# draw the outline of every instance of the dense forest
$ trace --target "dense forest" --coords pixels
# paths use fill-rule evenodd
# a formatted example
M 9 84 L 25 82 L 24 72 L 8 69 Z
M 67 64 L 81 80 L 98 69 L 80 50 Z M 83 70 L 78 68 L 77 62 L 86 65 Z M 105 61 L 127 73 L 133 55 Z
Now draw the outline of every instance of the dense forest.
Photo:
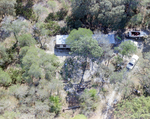
M 150 0 L 0 0 L 0 119 L 149 119 L 150 117 L 150 59 Z M 57 35 L 69 35 L 65 43 L 71 47 L 68 49 L 60 49 L 55 47 Z M 129 38 L 129 31 L 134 30 L 140 31 L 138 29 L 148 35 L 147 37 L 135 38 Z M 127 70 L 126 66 L 134 54 L 138 55 L 140 59 L 136 63 L 132 70 Z M 110 44 L 107 40 L 106 35 L 112 33 L 114 34 L 115 44 Z M 99 36 L 96 41 L 92 36 L 93 35 Z

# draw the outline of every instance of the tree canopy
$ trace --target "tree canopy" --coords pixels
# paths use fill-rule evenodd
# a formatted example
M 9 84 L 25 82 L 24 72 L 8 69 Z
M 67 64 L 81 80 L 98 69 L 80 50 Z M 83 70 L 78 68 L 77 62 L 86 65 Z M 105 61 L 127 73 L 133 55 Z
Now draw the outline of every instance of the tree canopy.
M 123 55 L 121 56 L 128 56 L 136 52 L 137 51 L 137 47 L 133 42 L 129 41 L 125 41 L 123 42 L 119 45 L 120 46 L 114 49 L 118 51 Z
M 76 53 L 77 55 L 82 56 L 85 58 L 87 58 L 87 57 L 92 59 L 96 58 L 100 58 L 102 55 L 103 51 L 100 46 L 99 46 L 97 41 L 95 39 L 85 36 L 87 37 L 81 37 L 80 40 L 75 41 L 70 45 L 72 53 Z
M 90 29 L 80 28 L 78 30 L 74 29 L 71 31 L 66 41 L 68 45 L 69 44 L 70 44 L 77 40 L 80 40 L 81 37 L 87 37 L 85 36 L 90 37 L 92 37 L 93 34 L 91 30 Z
M 51 80 L 53 76 L 54 78 L 55 76 L 55 71 L 58 65 L 59 65 L 57 57 L 53 55 L 49 55 L 47 54 L 42 50 L 38 48 L 36 48 L 33 46 L 29 48 L 26 53 L 22 60 L 22 64 L 23 68 L 25 71 L 23 75 L 24 79 L 27 81 L 32 82 L 32 81 L 34 78 L 38 80 L 41 79 L 45 78 L 46 79 Z
M 131 100 L 126 100 L 126 101 L 124 100 L 120 103 L 117 104 L 117 107 L 115 111 L 115 116 L 120 119 L 131 118 L 136 119 L 134 118 L 138 118 L 149 119 L 150 117 L 149 112 L 150 114 L 149 106 L 150 108 L 150 97 L 146 97 L 143 96 L 139 97 L 138 97 Z
M 9 85 L 12 81 L 12 80 L 8 73 L 3 71 L 0 67 L 0 84 L 4 85 L 5 86 Z

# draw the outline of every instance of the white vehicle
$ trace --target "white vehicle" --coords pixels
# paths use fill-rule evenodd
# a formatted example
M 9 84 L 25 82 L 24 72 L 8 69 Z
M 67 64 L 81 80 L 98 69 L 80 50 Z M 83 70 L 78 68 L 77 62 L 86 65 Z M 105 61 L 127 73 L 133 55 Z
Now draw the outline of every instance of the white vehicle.
M 139 38 L 144 37 L 142 38 L 147 38 L 148 36 L 145 32 L 141 31 L 129 31 L 128 33 L 128 37 L 135 38 Z
M 133 69 L 133 68 L 138 60 L 139 58 L 137 55 L 133 55 L 131 59 L 127 65 L 126 68 L 130 70 Z

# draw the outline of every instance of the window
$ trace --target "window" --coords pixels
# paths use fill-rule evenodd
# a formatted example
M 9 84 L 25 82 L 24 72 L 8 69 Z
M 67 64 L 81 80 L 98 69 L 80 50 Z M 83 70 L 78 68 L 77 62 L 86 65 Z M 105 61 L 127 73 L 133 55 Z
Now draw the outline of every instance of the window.
M 57 45 L 57 47 L 60 47 L 60 45 Z
M 66 45 L 63 45 L 63 47 L 66 47 Z

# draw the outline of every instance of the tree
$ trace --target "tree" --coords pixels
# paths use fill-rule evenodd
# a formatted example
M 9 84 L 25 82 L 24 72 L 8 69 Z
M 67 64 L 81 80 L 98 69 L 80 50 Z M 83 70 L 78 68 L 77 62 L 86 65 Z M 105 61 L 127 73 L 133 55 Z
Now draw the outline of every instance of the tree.
M 150 97 L 146 97 L 142 96 L 141 97 L 137 97 L 132 99 L 133 100 L 123 100 L 119 103 L 118 103 L 114 112 L 115 112 L 114 114 L 116 118 L 122 119 L 129 118 L 135 118 L 133 119 L 137 118 L 146 119 L 150 118 L 149 112 L 150 112 L 149 108 L 150 106 L 149 101 L 150 103 Z
M 52 0 L 49 0 L 47 4 L 48 4 L 48 7 L 52 9 L 53 13 L 54 13 L 56 5 L 56 2 Z
M 2 66 L 7 62 L 9 61 L 9 56 L 5 47 L 1 44 L 0 45 L 0 66 Z
M 125 12 L 126 8 L 125 9 L 127 1 L 123 1 L 117 0 L 116 1 L 108 0 L 95 1 L 91 0 L 83 0 L 75 1 L 77 0 L 72 0 L 72 5 L 71 3 L 72 9 L 72 16 L 74 21 L 82 21 L 82 24 L 93 29 L 92 27 L 96 28 L 101 26 L 99 25 L 101 24 L 105 31 L 108 28 L 116 29 L 121 28 L 123 28 L 125 25 L 127 13 Z
M 49 98 L 51 103 L 50 105 L 51 107 L 50 111 L 52 112 L 56 112 L 54 113 L 58 115 L 61 109 L 61 107 L 60 98 L 57 96 L 52 96 Z
M 51 80 L 54 76 L 55 78 L 55 72 L 56 68 L 60 65 L 59 64 L 57 57 L 53 55 L 48 55 L 42 50 L 38 48 L 36 48 L 33 46 L 29 48 L 22 60 L 22 66 L 24 71 L 23 76 L 23 77 L 27 82 L 31 83 L 35 80 L 44 79 Z
M 25 33 L 27 34 L 20 35 L 18 38 L 19 46 L 22 47 L 27 46 L 31 46 L 35 44 L 37 42 L 35 40 L 30 33 Z
M 77 55 L 85 60 L 85 64 L 83 66 L 83 73 L 82 77 L 81 82 L 82 83 L 85 70 L 86 70 L 87 62 L 88 58 L 94 60 L 95 60 L 101 57 L 103 53 L 102 49 L 100 48 L 102 47 L 99 47 L 97 40 L 93 39 L 92 36 L 92 31 L 88 29 L 79 28 L 79 30 L 72 30 L 68 37 L 66 43 L 67 41 L 68 46 L 69 44 L 71 48 L 71 53 Z
M 0 68 L 0 84 L 1 84 L 5 86 L 9 86 L 7 85 L 11 84 L 12 80 L 9 75 L 9 74 L 5 72 Z
M 71 44 L 70 45 L 72 53 L 74 53 L 78 55 L 79 56 L 81 56 L 85 58 L 85 59 L 90 58 L 92 59 L 99 58 L 101 57 L 103 52 L 101 48 L 100 46 L 99 48 L 98 42 L 92 38 L 87 36 L 85 37 L 81 37 L 79 40 L 75 41 Z
M 39 4 L 38 4 L 34 6 L 33 9 L 33 10 L 36 14 L 36 22 L 38 22 L 40 17 L 43 13 L 47 12 L 47 9 Z
M 19 19 L 15 20 L 14 21 L 12 17 L 8 16 L 9 17 L 5 17 L 2 22 L 2 27 L 1 27 L 3 31 L 13 33 L 16 40 L 16 43 L 15 44 L 19 43 L 18 42 L 18 37 L 22 32 L 22 34 L 29 29 L 27 29 L 27 22 L 22 21 Z
M 114 49 L 118 51 L 122 54 L 122 57 L 131 55 L 132 54 L 136 52 L 137 51 L 137 47 L 133 42 L 129 41 L 125 41 L 123 42 L 119 45 L 120 46 Z
M 4 0 L 0 0 L 0 12 L 1 10 L 0 14 L 2 17 L 2 18 L 6 15 L 11 15 L 15 16 L 15 8 L 16 0 L 6 0 L 8 1 Z
M 66 41 L 68 43 L 66 44 L 71 44 L 72 43 L 76 40 L 80 40 L 81 37 L 86 37 L 84 36 L 91 37 L 92 37 L 93 34 L 91 30 L 90 29 L 80 28 L 78 30 L 74 29 L 71 31 Z
M 36 22 L 36 28 L 34 30 L 35 35 L 37 38 L 41 46 L 39 47 L 43 49 L 44 49 L 44 46 L 48 38 L 48 35 L 49 31 L 50 30 L 46 29 L 46 24 L 42 22 L 38 22 L 37 24 Z

